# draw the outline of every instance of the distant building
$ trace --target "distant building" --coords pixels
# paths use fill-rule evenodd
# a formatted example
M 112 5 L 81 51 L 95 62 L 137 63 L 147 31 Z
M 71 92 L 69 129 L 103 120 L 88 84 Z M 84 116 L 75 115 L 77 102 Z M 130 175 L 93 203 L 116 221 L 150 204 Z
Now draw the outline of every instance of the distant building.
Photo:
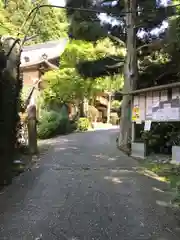
M 24 47 L 21 56 L 21 63 L 20 68 L 22 72 L 23 76 L 23 91 L 25 96 L 27 96 L 34 84 L 36 82 L 42 79 L 42 76 L 48 71 L 59 67 L 60 56 L 61 56 L 65 49 L 68 39 L 64 38 L 59 40 L 53 41 L 49 41 L 44 43 L 36 44 Z M 97 95 L 94 105 L 99 112 L 99 116 L 97 121 L 102 121 L 106 122 L 108 118 L 110 111 L 109 94 L 100 92 Z M 36 104 L 39 92 L 36 88 L 33 93 L 30 102 Z M 73 104 L 69 105 L 70 111 L 72 115 L 75 115 L 76 109 Z M 40 90 L 42 86 L 42 82 L 40 81 L 39 90 Z
M 58 67 L 61 54 L 64 52 L 68 39 L 63 38 L 63 39 L 58 40 L 54 41 L 49 41 L 44 43 L 36 44 L 24 47 L 22 52 L 21 55 L 21 63 L 20 68 L 22 72 L 23 76 L 23 91 L 24 91 L 26 95 L 28 91 L 32 88 L 33 84 L 41 79 L 45 72 L 49 71 L 50 70 L 56 66 Z M 34 92 L 33 96 L 30 101 L 35 101 L 37 95 L 37 91 L 36 93 Z

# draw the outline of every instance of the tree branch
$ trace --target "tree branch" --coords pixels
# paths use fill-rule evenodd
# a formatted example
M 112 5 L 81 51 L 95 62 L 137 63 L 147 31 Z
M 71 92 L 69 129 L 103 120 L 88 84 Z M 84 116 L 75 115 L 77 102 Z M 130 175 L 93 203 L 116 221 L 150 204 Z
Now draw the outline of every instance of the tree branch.
M 158 41 L 154 41 L 150 43 L 146 44 L 143 45 L 137 48 L 137 52 L 141 51 L 143 48 L 151 48 L 155 50 L 161 49 L 162 47 L 162 45 L 163 41 L 161 40 L 156 40 Z
M 158 76 L 155 80 L 155 82 L 159 80 L 163 77 L 169 74 L 177 73 L 177 71 L 169 71 L 165 72 Z
M 110 34 L 108 34 L 109 38 L 111 38 L 111 39 L 116 41 L 117 42 L 122 46 L 125 47 L 126 45 L 126 43 L 117 37 Z
M 111 69 L 121 67 L 124 65 L 124 62 L 121 62 L 117 63 L 111 66 L 110 65 L 106 65 L 107 68 Z

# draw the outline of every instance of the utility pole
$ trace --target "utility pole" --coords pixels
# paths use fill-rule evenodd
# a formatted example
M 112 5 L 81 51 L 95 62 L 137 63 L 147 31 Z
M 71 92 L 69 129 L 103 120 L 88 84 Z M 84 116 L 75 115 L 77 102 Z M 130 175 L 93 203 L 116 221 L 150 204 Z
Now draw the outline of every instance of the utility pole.
M 126 44 L 127 52 L 125 64 L 124 69 L 124 83 L 123 92 L 129 92 L 135 89 L 136 89 L 136 85 L 138 76 L 137 59 L 136 42 L 136 28 L 137 4 L 137 0 L 124 0 L 125 6 L 125 11 L 127 12 L 126 17 L 127 37 Z M 131 112 L 132 100 L 132 96 L 128 95 L 124 96 L 123 95 L 123 100 L 121 110 L 120 130 L 119 141 L 119 147 L 124 150 L 129 150 L 129 146 L 131 141 Z

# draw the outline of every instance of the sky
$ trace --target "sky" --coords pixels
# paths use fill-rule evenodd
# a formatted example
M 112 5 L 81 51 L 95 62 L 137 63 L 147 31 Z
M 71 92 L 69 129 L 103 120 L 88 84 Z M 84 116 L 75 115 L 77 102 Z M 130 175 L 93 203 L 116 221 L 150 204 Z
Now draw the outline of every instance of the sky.
M 65 6 L 66 4 L 66 0 L 49 0 L 49 2 L 53 5 Z

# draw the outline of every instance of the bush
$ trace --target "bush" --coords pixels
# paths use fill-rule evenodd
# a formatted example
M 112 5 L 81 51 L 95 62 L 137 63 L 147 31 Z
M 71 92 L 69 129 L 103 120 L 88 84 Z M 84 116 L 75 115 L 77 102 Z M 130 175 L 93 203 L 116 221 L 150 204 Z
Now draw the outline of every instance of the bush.
M 48 111 L 50 112 L 44 111 L 42 114 L 42 115 L 38 124 L 38 137 L 41 139 L 47 139 L 55 136 L 61 134 L 65 134 L 70 133 L 77 130 L 78 131 L 82 132 L 87 131 L 90 125 L 88 118 L 80 118 L 76 121 L 74 121 L 70 122 L 68 118 L 63 116 L 62 114 L 55 111 Z
M 55 136 L 57 133 L 58 135 L 58 130 L 60 126 L 60 122 L 61 120 L 59 114 L 53 111 L 49 111 L 51 112 L 43 112 L 38 125 L 38 137 L 41 139 L 46 139 Z
M 59 134 L 64 134 L 72 132 L 72 128 L 68 118 L 63 116 L 62 114 L 55 111 L 50 111 L 48 112 L 43 112 L 38 125 L 38 137 L 41 139 L 45 139 L 53 137 Z
M 90 122 L 88 118 L 79 118 L 77 122 L 77 130 L 83 132 L 88 130 L 90 126 Z
M 73 132 L 77 130 L 77 121 L 71 120 L 70 123 L 70 132 Z

